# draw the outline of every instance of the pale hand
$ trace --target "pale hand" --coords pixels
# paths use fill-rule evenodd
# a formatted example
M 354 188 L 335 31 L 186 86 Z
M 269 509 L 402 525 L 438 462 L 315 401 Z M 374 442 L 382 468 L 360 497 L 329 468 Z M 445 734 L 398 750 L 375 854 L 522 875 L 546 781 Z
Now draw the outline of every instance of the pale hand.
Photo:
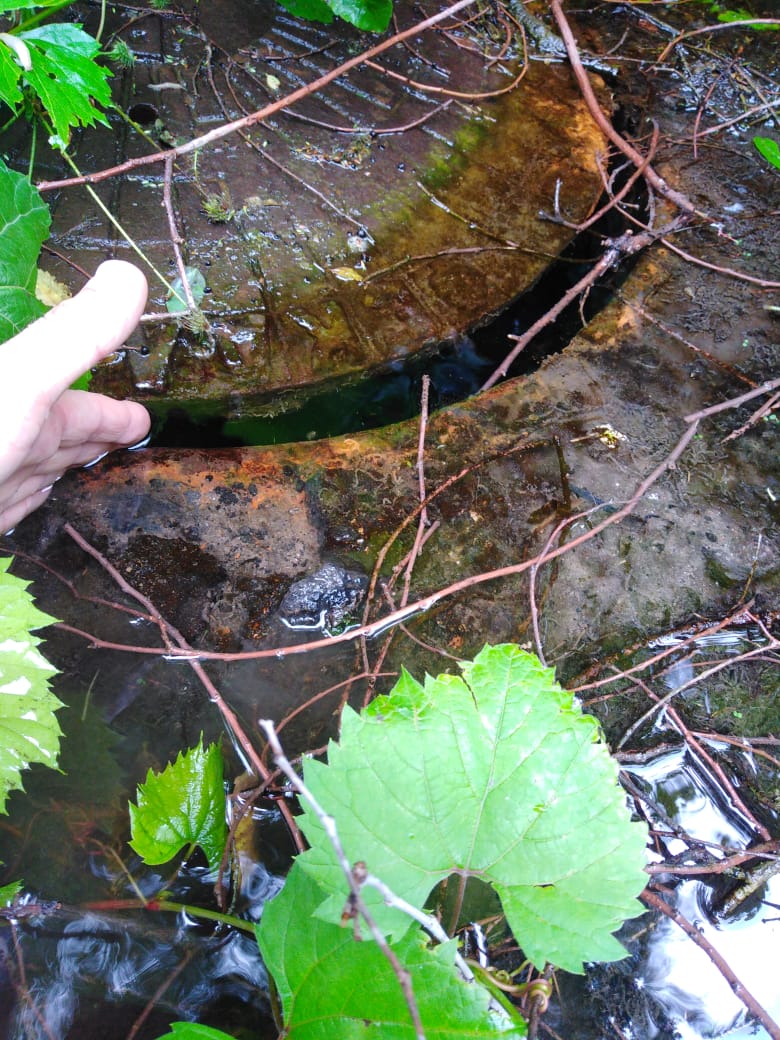
M 146 303 L 147 287 L 143 274 L 134 266 L 122 261 L 106 261 L 78 295 L 62 303 L 0 347 L 0 533 L 8 531 L 45 500 L 53 484 L 68 468 L 87 464 L 111 449 L 136 444 L 146 436 L 150 423 L 147 411 L 138 403 L 111 399 L 102 395 L 69 389 L 72 381 L 122 345 L 136 325 Z

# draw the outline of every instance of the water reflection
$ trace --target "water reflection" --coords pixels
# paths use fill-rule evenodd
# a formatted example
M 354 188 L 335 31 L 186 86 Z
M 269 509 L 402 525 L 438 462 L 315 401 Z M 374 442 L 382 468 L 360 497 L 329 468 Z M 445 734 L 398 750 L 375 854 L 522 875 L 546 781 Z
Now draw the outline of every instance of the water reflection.
M 10 1012 L 2 1035 L 10 1040 L 79 1038 L 134 1035 L 139 1040 L 161 1036 L 171 1020 L 191 1020 L 224 1028 L 227 1019 L 258 1037 L 276 1037 L 267 998 L 267 976 L 253 936 L 240 932 L 206 928 L 183 913 L 177 915 L 136 912 L 121 914 L 87 912 L 77 916 L 61 912 L 21 922 L 17 927 L 19 962 L 24 963 L 27 991 L 18 973 L 6 975 L 0 994 L 0 1004 Z M 255 887 L 254 900 L 274 893 L 279 885 L 267 880 Z M 10 943 L 5 955 L 16 957 Z
M 703 950 L 693 944 L 673 921 L 662 920 L 655 929 L 641 976 L 647 990 L 673 1023 L 681 1040 L 697 1040 L 729 1033 L 730 1037 L 765 1037 L 766 1031 L 748 1022 L 745 1006 Z M 706 913 L 711 891 L 699 882 L 685 881 L 676 889 L 676 906 L 725 959 L 739 979 L 747 983 L 752 994 L 776 1021 L 780 1018 L 780 990 L 777 972 L 777 952 L 780 947 L 780 920 L 771 908 L 759 905 L 752 912 L 726 924 L 715 924 Z M 762 899 L 780 903 L 780 878 L 775 877 L 765 887 Z
M 637 967 L 639 985 L 650 998 L 649 1017 L 635 1032 L 637 1040 L 665 1035 L 657 1021 L 667 1020 L 681 1040 L 701 1040 L 729 1032 L 729 1036 L 766 1036 L 765 1031 L 748 1022 L 745 1006 L 707 955 L 673 922 L 662 917 L 649 933 L 644 954 Z M 780 917 L 765 901 L 780 903 L 780 876 L 770 880 L 748 910 L 724 922 L 712 916 L 713 888 L 697 880 L 685 880 L 675 888 L 673 904 L 720 954 L 772 1017 L 780 1019 L 780 989 L 777 984 L 776 952 L 780 943 Z M 666 820 L 656 820 L 660 830 L 671 823 L 720 859 L 725 851 L 745 848 L 755 836 L 744 817 L 724 799 L 717 780 L 684 749 L 659 755 L 645 764 L 631 768 L 628 772 L 651 792 L 651 798 L 668 814 Z M 673 837 L 665 841 L 670 855 L 683 851 L 689 843 Z M 653 1014 L 653 1005 L 664 1014 Z

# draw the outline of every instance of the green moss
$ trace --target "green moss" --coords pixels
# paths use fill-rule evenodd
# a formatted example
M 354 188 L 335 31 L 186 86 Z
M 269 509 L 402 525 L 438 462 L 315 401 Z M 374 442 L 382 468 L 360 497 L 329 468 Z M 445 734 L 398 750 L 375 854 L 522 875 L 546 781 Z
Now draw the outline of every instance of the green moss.
M 435 191 L 447 185 L 464 167 L 474 152 L 484 140 L 488 132 L 486 124 L 475 119 L 466 124 L 454 134 L 454 149 L 439 147 L 432 149 L 427 160 L 428 164 L 420 179 L 428 190 Z
M 734 589 L 739 587 L 744 584 L 744 577 L 742 580 L 737 576 L 731 574 L 726 570 L 724 566 L 712 557 L 708 556 L 705 562 L 705 573 L 709 579 L 721 588 L 726 589 Z
M 696 699 L 697 709 L 695 714 L 706 713 L 706 724 L 714 730 L 739 736 L 765 736 L 780 733 L 780 675 L 775 667 L 746 666 L 735 665 L 734 669 L 729 669 L 709 682 L 705 701 L 703 696 Z

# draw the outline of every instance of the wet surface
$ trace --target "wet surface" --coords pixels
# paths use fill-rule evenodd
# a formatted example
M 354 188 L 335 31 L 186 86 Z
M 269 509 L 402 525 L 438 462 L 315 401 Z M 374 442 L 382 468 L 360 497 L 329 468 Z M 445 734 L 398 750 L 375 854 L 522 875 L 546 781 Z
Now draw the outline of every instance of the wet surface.
M 386 583 L 413 547 L 419 494 L 417 421 L 318 442 L 229 450 L 149 450 L 118 456 L 60 482 L 48 505 L 3 542 L 47 610 L 112 643 L 158 645 L 156 626 L 105 607 L 124 597 L 62 531 L 69 520 L 175 623 L 194 646 L 219 650 L 283 650 L 321 633 L 284 622 L 317 623 L 345 607 L 347 622 L 364 607 L 358 597 L 383 545 L 408 517 L 381 570 Z M 566 349 L 531 374 L 439 412 L 427 423 L 424 462 L 430 526 L 409 586 L 410 602 L 463 578 L 531 558 L 572 513 L 588 513 L 550 543 L 560 547 L 618 509 L 687 429 L 686 416 L 776 375 L 779 321 L 765 307 L 778 293 L 690 264 L 659 244 L 640 260 L 618 296 Z M 183 959 L 182 975 L 161 1003 L 161 1019 L 190 1014 L 239 1035 L 238 1020 L 269 1031 L 263 985 L 242 941 L 210 937 L 189 962 L 192 922 L 157 920 L 141 934 L 137 911 L 90 910 L 89 903 L 133 896 L 114 849 L 144 886 L 156 881 L 128 859 L 125 802 L 149 766 L 160 768 L 183 747 L 221 735 L 214 709 L 185 663 L 90 647 L 84 639 L 61 631 L 47 633 L 46 651 L 64 672 L 58 693 L 69 704 L 67 784 L 77 784 L 88 746 L 95 771 L 78 786 L 56 787 L 49 775 L 33 774 L 0 841 L 10 877 L 18 867 L 36 898 L 65 901 L 68 912 L 24 928 L 24 957 L 41 993 L 71 984 L 79 1000 L 65 1008 L 59 1035 L 126 1034 L 143 1005 Z M 688 631 L 747 603 L 771 625 L 780 609 L 778 425 L 771 415 L 731 440 L 723 439 L 746 423 L 760 400 L 705 420 L 687 450 L 626 519 L 539 570 L 534 591 L 542 648 L 561 679 L 573 683 L 598 667 L 620 667 L 671 645 Z M 749 140 L 756 129 L 739 125 L 718 145 L 703 137 L 694 162 L 689 135 L 700 100 L 686 63 L 620 79 L 614 90 L 624 106 L 661 118 L 667 134 L 657 161 L 662 171 L 717 219 L 674 240 L 712 264 L 729 264 L 760 280 L 777 267 L 778 176 L 759 159 Z M 562 978 L 561 1018 L 550 1023 L 571 1040 L 594 1040 L 619 1030 L 641 1039 L 753 1034 L 734 998 L 681 934 L 649 915 L 625 929 L 632 956 L 614 968 L 592 970 L 584 984 Z M 336 644 L 316 653 L 209 666 L 220 689 L 254 738 L 260 716 L 291 720 L 282 733 L 290 752 L 321 747 L 336 730 L 339 699 L 358 705 L 367 691 L 363 660 L 353 645 Z M 382 663 L 383 671 L 441 672 L 444 654 L 468 657 L 486 641 L 534 642 L 528 573 L 473 586 L 412 617 Z M 739 848 L 756 839 L 754 825 L 730 803 L 712 772 L 684 750 L 679 734 L 663 717 L 641 730 L 628 772 L 694 841 Z M 726 921 L 712 911 L 724 890 L 717 877 L 667 881 L 680 909 L 717 945 L 770 1011 L 776 1012 L 776 989 L 762 971 L 777 940 L 774 908 L 755 901 Z M 777 661 L 771 656 L 760 667 L 737 665 L 724 678 L 677 699 L 689 726 L 730 737 L 773 740 L 778 730 Z M 241 854 L 245 912 L 252 917 L 283 875 L 288 856 L 275 803 L 262 804 Z M 716 754 L 762 821 L 776 834 L 778 765 L 725 743 Z M 578 28 L 593 49 L 621 42 L 632 56 L 644 53 L 655 31 L 610 7 L 608 16 Z M 586 699 L 614 745 L 648 705 L 647 690 L 636 686 L 621 696 Z M 693 678 L 705 657 L 681 658 L 652 684 L 659 697 Z M 757 645 L 755 631 L 737 627 L 707 651 L 723 657 Z M 399 603 L 399 578 L 394 588 L 373 593 L 371 618 Z M 24 1008 L 10 995 L 6 1035 L 22 1036 Z M 183 364 L 185 380 L 223 362 L 189 354 Z M 39 565 L 45 559 L 80 591 L 103 600 L 86 604 Z M 205 994 L 193 981 L 203 957 L 216 981 Z M 182 883 L 203 894 L 202 864 L 192 863 Z M 163 1031 L 154 1015 L 138 1035 L 152 1039 Z M 739 100 L 718 94 L 721 119 Z M 759 895 L 780 903 L 775 877 Z M 133 967 L 133 982 L 116 981 L 122 965 Z M 120 948 L 112 936 L 118 919 L 127 937 Z M 369 663 L 376 661 L 380 643 L 367 644 Z M 237 776 L 245 765 L 234 755 L 229 768 Z
M 245 417 L 252 412 L 277 414 L 307 399 L 313 388 L 399 360 L 457 338 L 484 321 L 531 284 L 572 238 L 571 229 L 539 221 L 538 210 L 552 208 L 557 182 L 566 216 L 576 222 L 589 213 L 602 189 L 595 156 L 605 145 L 562 67 L 522 66 L 520 36 L 501 59 L 486 65 L 482 52 L 495 49 L 489 20 L 453 35 L 432 31 L 360 68 L 253 129 L 178 161 L 173 184 L 176 216 L 187 263 L 199 268 L 208 283 L 203 305 L 213 331 L 205 338 L 169 323 L 145 325 L 145 350 L 99 372 L 95 386 L 118 395 L 186 400 L 218 399 L 224 413 Z M 343 23 L 322 27 L 293 18 L 271 2 L 257 6 L 258 21 L 233 34 L 215 11 L 174 21 L 164 14 L 135 18 L 129 38 L 138 58 L 120 88 L 131 113 L 161 142 L 181 142 L 262 107 L 315 79 L 353 55 L 360 36 Z M 163 178 L 160 166 L 141 169 L 111 186 L 112 209 L 152 263 L 170 279 L 172 250 L 161 205 Z M 133 257 L 116 233 L 78 188 L 55 196 L 53 245 L 90 270 L 103 258 L 108 242 L 117 255 Z M 121 124 L 114 138 L 98 134 L 84 142 L 79 160 L 82 168 L 96 169 L 149 150 L 147 144 Z M 151 310 L 165 310 L 165 291 L 155 284 Z M 54 272 L 71 282 L 72 274 L 52 260 Z M 399 9 L 400 25 L 412 24 L 412 12 Z

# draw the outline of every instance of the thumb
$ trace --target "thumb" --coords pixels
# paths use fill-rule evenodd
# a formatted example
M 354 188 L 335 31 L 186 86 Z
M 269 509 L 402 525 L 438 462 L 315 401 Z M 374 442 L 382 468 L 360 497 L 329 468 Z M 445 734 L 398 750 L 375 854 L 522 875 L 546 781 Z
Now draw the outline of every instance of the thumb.
M 143 311 L 147 295 L 146 279 L 137 267 L 124 261 L 112 260 L 102 263 L 96 273 L 76 296 L 59 304 L 0 348 L 11 374 L 25 386 L 32 378 L 40 385 L 42 372 L 46 381 L 45 395 L 53 401 L 80 375 L 120 346 L 136 326 Z

